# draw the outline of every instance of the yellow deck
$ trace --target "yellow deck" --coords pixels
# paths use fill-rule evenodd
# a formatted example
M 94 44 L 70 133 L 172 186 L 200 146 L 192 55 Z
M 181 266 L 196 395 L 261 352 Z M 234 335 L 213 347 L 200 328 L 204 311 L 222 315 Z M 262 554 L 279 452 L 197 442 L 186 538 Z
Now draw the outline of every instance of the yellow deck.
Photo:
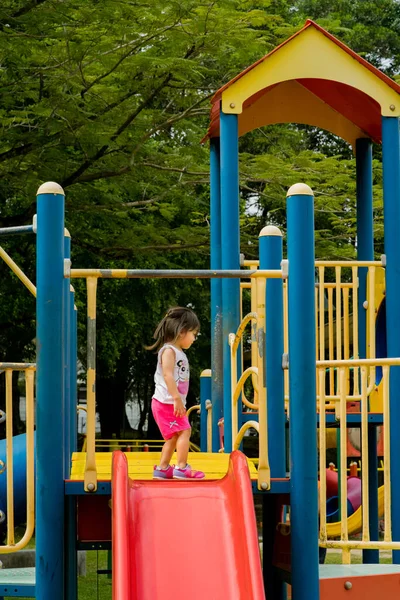
M 221 479 L 226 473 L 228 469 L 229 458 L 229 454 L 207 453 L 193 452 L 189 454 L 188 462 L 194 469 L 204 471 L 207 479 Z M 133 479 L 152 479 L 153 473 L 153 466 L 158 463 L 160 456 L 160 452 L 125 452 L 128 460 L 129 476 Z M 96 456 L 97 474 L 98 480 L 111 480 L 112 452 L 96 452 Z M 84 474 L 86 458 L 86 453 L 82 452 L 80 453 L 73 453 L 72 457 L 71 480 L 79 481 L 84 479 Z M 252 461 L 248 460 L 248 463 L 251 479 L 257 479 L 257 471 Z M 172 464 L 176 463 L 176 454 L 174 454 L 171 463 Z

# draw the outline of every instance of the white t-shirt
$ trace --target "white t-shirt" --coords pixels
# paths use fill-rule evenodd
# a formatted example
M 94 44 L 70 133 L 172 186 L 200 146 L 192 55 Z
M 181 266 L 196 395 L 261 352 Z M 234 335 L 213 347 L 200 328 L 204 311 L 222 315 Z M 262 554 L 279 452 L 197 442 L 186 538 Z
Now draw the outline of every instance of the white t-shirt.
M 179 393 L 182 399 L 184 406 L 186 406 L 186 399 L 189 387 L 189 378 L 190 374 L 188 361 L 185 353 L 171 344 L 165 344 L 158 352 L 157 368 L 154 377 L 155 385 L 155 389 L 153 397 L 161 403 L 169 404 L 173 404 L 174 400 L 168 391 L 163 375 L 161 360 L 162 355 L 166 348 L 171 348 L 175 353 L 174 378 Z

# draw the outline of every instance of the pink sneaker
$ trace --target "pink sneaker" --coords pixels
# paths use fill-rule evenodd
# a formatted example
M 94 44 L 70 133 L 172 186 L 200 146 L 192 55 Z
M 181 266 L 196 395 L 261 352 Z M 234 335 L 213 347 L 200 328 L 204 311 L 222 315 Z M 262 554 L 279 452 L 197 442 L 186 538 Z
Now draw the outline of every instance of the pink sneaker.
M 176 467 L 173 470 L 173 478 L 182 480 L 193 479 L 197 480 L 204 479 L 205 475 L 204 472 L 200 471 L 192 470 L 188 463 L 184 469 L 180 469 Z
M 170 465 L 165 469 L 161 469 L 157 466 L 154 466 L 153 473 L 153 479 L 162 479 L 164 480 L 173 478 L 174 468 L 174 467 Z

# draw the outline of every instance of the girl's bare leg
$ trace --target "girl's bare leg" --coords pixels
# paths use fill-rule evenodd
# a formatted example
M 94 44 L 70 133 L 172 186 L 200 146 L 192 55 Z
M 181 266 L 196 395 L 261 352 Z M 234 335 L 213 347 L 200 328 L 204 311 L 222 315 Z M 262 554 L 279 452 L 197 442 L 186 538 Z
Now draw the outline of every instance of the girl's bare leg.
M 177 465 L 180 470 L 186 468 L 189 449 L 189 445 L 191 432 L 190 428 L 179 433 L 179 436 L 176 443 L 177 457 Z
M 170 463 L 173 454 L 177 445 L 178 435 L 174 435 L 174 436 L 165 442 L 162 449 L 159 467 L 162 469 L 166 469 Z

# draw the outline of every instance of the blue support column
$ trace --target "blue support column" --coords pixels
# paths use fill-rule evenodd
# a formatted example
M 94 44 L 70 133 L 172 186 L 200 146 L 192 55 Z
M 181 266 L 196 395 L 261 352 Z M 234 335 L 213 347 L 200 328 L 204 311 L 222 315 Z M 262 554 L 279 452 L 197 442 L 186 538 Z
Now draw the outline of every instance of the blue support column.
M 77 452 L 77 410 L 78 400 L 77 377 L 77 363 L 78 359 L 77 352 L 77 309 L 75 305 L 75 295 L 72 285 L 71 288 L 70 311 L 71 315 L 71 339 L 70 350 L 71 354 L 70 363 L 70 374 L 71 404 L 70 427 L 71 452 Z
M 266 341 L 265 364 L 267 395 L 268 423 L 268 452 L 272 478 L 286 478 L 286 449 L 284 391 L 284 373 L 282 367 L 282 359 L 284 350 L 283 311 L 283 279 L 266 279 L 265 316 Z M 273 552 L 278 514 L 276 508 L 277 498 L 263 495 L 263 574 L 266 597 L 281 600 L 286 600 L 286 585 L 277 574 L 273 566 Z M 280 269 L 283 256 L 282 234 L 278 228 L 273 226 L 267 226 L 262 229 L 259 236 L 259 266 L 261 270 Z
M 64 430 L 64 478 L 68 479 L 70 475 L 71 453 L 70 423 L 71 417 L 71 387 L 70 364 L 71 323 L 70 304 L 70 279 L 65 278 L 63 282 L 64 294 L 64 358 L 64 408 L 63 412 Z M 64 236 L 64 259 L 70 260 L 71 252 L 71 238 L 67 229 L 65 229 Z
M 228 115 L 220 112 L 221 174 L 221 269 L 240 269 L 240 264 L 239 188 L 238 139 L 238 115 Z M 224 444 L 225 452 L 232 452 L 232 432 L 230 362 L 230 349 L 228 341 L 229 333 L 236 333 L 239 324 L 240 314 L 240 279 L 222 279 L 222 304 L 223 308 L 222 331 L 223 357 L 223 397 L 224 419 Z
M 373 209 L 372 170 L 372 144 L 370 140 L 361 138 L 356 140 L 356 176 L 357 186 L 356 190 L 357 200 L 357 260 L 364 261 L 374 261 Z M 359 354 L 360 358 L 366 358 L 366 313 L 363 305 L 367 298 L 367 292 L 366 283 L 368 268 L 360 268 L 358 271 L 359 282 L 358 297 L 358 313 L 359 317 L 358 326 L 358 332 Z
M 386 313 L 387 357 L 400 357 L 400 312 L 399 308 L 400 284 L 400 140 L 399 119 L 395 117 L 382 117 L 383 184 L 384 200 L 384 218 L 386 269 Z M 390 372 L 390 437 L 391 459 L 391 502 L 393 507 L 400 507 L 400 437 L 398 433 L 398 426 L 400 422 L 400 404 L 398 400 L 400 393 L 400 367 L 391 367 Z M 400 540 L 400 511 L 392 510 L 392 535 L 394 540 Z M 400 551 L 393 551 L 393 560 L 394 564 L 400 564 Z
M 208 448 L 207 439 L 208 433 L 207 422 L 208 420 L 207 401 L 211 401 L 212 373 L 210 369 L 207 369 L 201 372 L 200 379 L 200 403 L 201 407 L 200 416 L 200 444 L 201 452 L 207 452 L 207 446 Z
M 319 600 L 318 502 L 318 475 L 316 434 L 317 430 L 316 407 L 315 300 L 314 206 L 313 192 L 306 184 L 296 184 L 289 189 L 287 201 L 287 225 L 289 270 L 288 291 L 289 368 L 291 476 L 291 537 L 293 597 L 297 600 Z
M 36 451 L 36 596 L 38 600 L 64 599 L 64 517 L 63 442 L 64 366 L 63 360 L 64 344 L 63 334 L 64 256 L 64 192 L 58 184 L 50 182 L 39 187 L 37 199 L 37 372 Z
M 357 218 L 357 259 L 361 261 L 374 261 L 373 205 L 372 143 L 370 139 L 361 138 L 356 140 Z M 369 516 L 369 521 L 371 540 L 379 540 L 379 522 L 377 492 L 378 486 L 376 435 L 376 427 L 369 427 Z M 367 268 L 359 268 L 358 273 L 359 282 L 358 295 L 358 341 L 360 358 L 366 358 L 366 312 L 364 306 L 367 296 Z M 363 550 L 363 563 L 379 563 L 379 550 Z
M 77 338 L 77 313 L 74 301 L 74 290 L 68 278 L 69 310 L 70 315 L 69 322 L 69 357 L 68 361 L 69 389 L 69 449 L 70 453 L 77 451 Z M 77 600 L 78 596 L 78 576 L 77 553 L 77 508 L 75 496 L 66 496 L 66 534 L 65 538 L 66 546 L 65 551 L 66 563 L 65 574 L 66 572 L 65 587 L 66 600 Z
M 218 279 L 211 279 L 211 348 L 212 382 L 211 398 L 212 402 L 212 452 L 219 452 L 219 429 L 218 422 L 223 416 L 223 358 L 222 335 L 222 281 Z M 210 238 L 211 270 L 221 270 L 221 189 L 220 166 L 220 143 L 219 138 L 212 138 L 210 142 Z
M 271 477 L 276 478 L 286 477 L 285 411 L 284 400 L 284 372 L 282 368 L 282 359 L 284 350 L 283 311 L 283 279 L 269 279 L 266 283 L 265 315 L 266 323 L 266 358 L 265 365 L 268 405 L 268 421 L 269 459 L 271 471 Z M 259 264 L 261 270 L 280 269 L 283 255 L 282 240 L 282 235 L 279 229 L 273 226 L 267 226 L 260 231 L 259 242 Z

